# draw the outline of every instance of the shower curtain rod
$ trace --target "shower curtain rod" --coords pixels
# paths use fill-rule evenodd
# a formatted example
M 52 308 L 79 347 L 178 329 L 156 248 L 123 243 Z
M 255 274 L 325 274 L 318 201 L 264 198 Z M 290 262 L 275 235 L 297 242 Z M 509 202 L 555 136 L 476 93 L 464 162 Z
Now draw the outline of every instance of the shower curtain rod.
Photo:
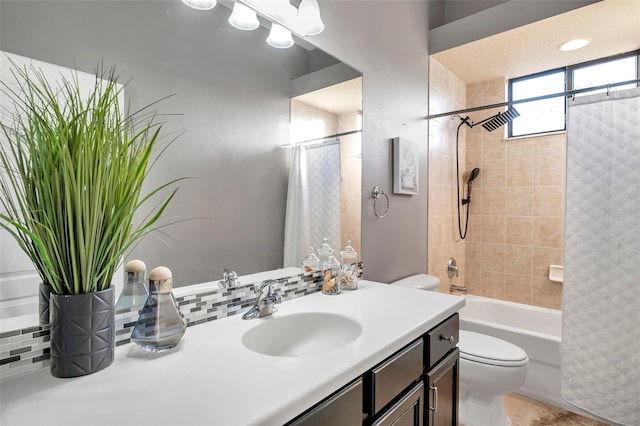
M 287 148 L 296 145 L 310 144 L 314 142 L 323 142 L 328 140 L 335 139 L 340 137 L 363 132 L 360 130 L 353 130 L 350 131 L 339 133 L 319 138 L 316 138 L 298 142 L 290 144 L 284 144 L 279 146 L 283 148 Z M 339 140 L 335 142 L 335 143 L 339 143 Z
M 636 83 L 640 83 L 640 79 L 634 79 L 632 80 L 604 85 L 590 87 L 588 88 L 578 89 L 540 96 L 517 100 L 504 102 L 469 108 L 426 116 L 425 119 L 432 119 L 456 115 L 488 109 L 513 105 L 523 103 L 565 96 L 571 96 L 596 90 L 609 89 L 615 87 Z

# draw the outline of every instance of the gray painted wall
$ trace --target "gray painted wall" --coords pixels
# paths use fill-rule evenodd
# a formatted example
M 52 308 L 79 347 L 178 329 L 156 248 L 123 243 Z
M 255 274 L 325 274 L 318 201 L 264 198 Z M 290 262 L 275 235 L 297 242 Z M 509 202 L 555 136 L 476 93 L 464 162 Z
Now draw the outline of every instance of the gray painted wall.
M 389 282 L 415 273 L 427 273 L 427 122 L 428 64 L 427 37 L 428 21 L 427 2 L 405 1 L 374 1 L 320 1 L 321 8 L 326 30 L 312 40 L 317 46 L 363 72 L 363 155 L 362 254 L 365 278 L 385 282 Z M 392 149 L 391 140 L 394 136 L 403 138 L 420 144 L 420 169 L 419 196 L 392 195 Z M 391 198 L 390 211 L 384 219 L 376 219 L 372 212 L 371 188 L 379 185 Z
M 171 123 L 170 130 L 187 128 L 188 132 L 169 152 L 170 161 L 162 166 L 180 174 L 204 175 L 208 178 L 195 181 L 193 190 L 178 196 L 174 214 L 180 214 L 182 205 L 195 204 L 212 216 L 210 227 L 225 227 L 234 238 L 223 240 L 208 238 L 196 222 L 186 223 L 179 237 L 197 241 L 206 253 L 165 251 L 172 254 L 170 266 L 184 268 L 184 274 L 199 272 L 214 274 L 219 271 L 194 271 L 190 257 L 203 256 L 214 259 L 238 248 L 241 242 L 249 241 L 259 249 L 246 254 L 247 262 L 264 264 L 264 269 L 271 269 L 269 258 L 272 252 L 282 253 L 275 240 L 254 241 L 255 229 L 271 226 L 281 229 L 284 220 L 283 207 L 273 205 L 274 196 L 264 194 L 261 189 L 274 186 L 284 193 L 282 168 L 272 176 L 271 157 L 282 155 L 272 149 L 286 136 L 287 129 L 265 131 L 269 123 L 259 117 L 261 112 L 271 110 L 277 117 L 284 108 L 282 103 L 273 101 L 273 94 L 281 91 L 280 83 L 248 90 L 243 95 L 248 101 L 242 111 L 220 107 L 218 101 L 229 102 L 228 88 L 233 77 L 247 85 L 254 84 L 248 69 L 237 76 L 220 74 L 228 65 L 211 54 L 211 45 L 229 29 L 225 22 L 217 28 L 204 15 L 189 11 L 176 2 L 25 2 L 1 1 L 1 49 L 68 66 L 75 60 L 81 69 L 92 70 L 98 57 L 103 57 L 106 64 L 118 64 L 121 76 L 133 75 L 141 93 L 148 90 L 155 95 L 179 92 L 163 109 L 184 114 L 202 126 L 197 132 L 191 125 Z M 363 73 L 363 179 L 362 256 L 366 278 L 386 282 L 427 270 L 427 120 L 428 61 L 427 40 L 428 17 L 427 2 L 405 1 L 320 1 L 326 29 L 320 36 L 309 38 L 311 42 Z M 420 195 L 392 195 L 392 137 L 401 137 L 420 144 Z M 255 54 L 273 63 L 258 70 L 276 77 L 280 70 L 277 63 L 296 60 L 296 52 L 269 49 Z M 390 194 L 391 207 L 387 217 L 380 219 L 373 217 L 370 191 L 375 184 Z M 214 219 L 221 211 L 238 214 L 238 222 L 219 224 Z M 247 68 L 255 68 L 254 54 L 243 56 L 244 50 L 232 50 Z M 227 156 L 219 152 L 236 145 L 240 147 Z M 86 16 L 77 15 L 89 7 L 99 10 Z M 237 120 L 237 116 L 246 116 L 248 108 L 253 121 Z M 254 178 L 247 177 L 246 170 L 257 170 Z M 249 191 L 255 196 L 240 198 L 243 191 Z M 235 33 L 236 37 L 252 37 L 251 33 Z M 267 216 L 279 217 L 281 222 L 266 220 Z M 147 245 L 160 245 L 158 240 L 149 240 Z M 240 271 L 243 265 L 228 265 Z M 214 31 L 197 31 L 204 26 Z

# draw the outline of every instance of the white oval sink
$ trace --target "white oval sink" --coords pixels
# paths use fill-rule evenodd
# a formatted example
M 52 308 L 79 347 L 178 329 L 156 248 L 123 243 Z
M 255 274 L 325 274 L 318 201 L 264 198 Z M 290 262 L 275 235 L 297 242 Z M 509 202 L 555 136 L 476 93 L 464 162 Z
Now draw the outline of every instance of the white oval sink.
M 300 357 L 316 355 L 339 348 L 351 342 L 361 334 L 362 328 L 358 322 L 348 317 L 336 314 L 319 312 L 309 312 L 281 316 L 277 314 L 258 320 L 263 321 L 243 334 L 241 343 L 249 350 L 266 355 L 284 357 Z

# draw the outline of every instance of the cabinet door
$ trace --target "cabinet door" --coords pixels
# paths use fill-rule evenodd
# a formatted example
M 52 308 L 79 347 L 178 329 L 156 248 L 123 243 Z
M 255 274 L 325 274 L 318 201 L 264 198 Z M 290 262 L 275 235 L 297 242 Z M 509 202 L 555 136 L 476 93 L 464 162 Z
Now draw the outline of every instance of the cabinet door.
M 458 388 L 459 380 L 459 352 L 457 348 L 427 373 L 428 396 L 426 409 L 427 417 L 427 426 L 458 426 L 458 404 L 459 392 Z
M 358 379 L 357 381 L 347 386 L 308 411 L 298 418 L 287 424 L 287 426 L 325 426 L 330 425 L 361 426 L 363 421 L 362 403 L 363 395 L 362 380 Z
M 373 423 L 373 426 L 422 426 L 424 414 L 424 384 L 420 382 L 404 397 L 390 408 L 383 416 Z

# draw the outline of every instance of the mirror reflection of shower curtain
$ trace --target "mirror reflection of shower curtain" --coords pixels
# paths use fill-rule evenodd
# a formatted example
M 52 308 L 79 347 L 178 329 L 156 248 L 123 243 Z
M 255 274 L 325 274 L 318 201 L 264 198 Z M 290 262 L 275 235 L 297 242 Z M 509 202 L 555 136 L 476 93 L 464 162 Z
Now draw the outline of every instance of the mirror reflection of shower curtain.
M 562 352 L 561 357 L 562 397 L 572 404 L 616 424 L 640 425 L 640 117 L 640 88 L 578 98 L 575 102 L 569 100 L 567 131 L 567 157 Z
M 340 203 L 341 191 L 340 156 L 340 146 L 337 140 L 326 144 L 308 146 L 300 145 L 294 145 L 291 149 L 291 157 L 286 211 L 284 249 L 284 267 L 301 267 L 302 260 L 306 255 L 310 246 L 317 249 L 323 238 L 327 238 L 336 255 L 341 247 L 341 207 Z

